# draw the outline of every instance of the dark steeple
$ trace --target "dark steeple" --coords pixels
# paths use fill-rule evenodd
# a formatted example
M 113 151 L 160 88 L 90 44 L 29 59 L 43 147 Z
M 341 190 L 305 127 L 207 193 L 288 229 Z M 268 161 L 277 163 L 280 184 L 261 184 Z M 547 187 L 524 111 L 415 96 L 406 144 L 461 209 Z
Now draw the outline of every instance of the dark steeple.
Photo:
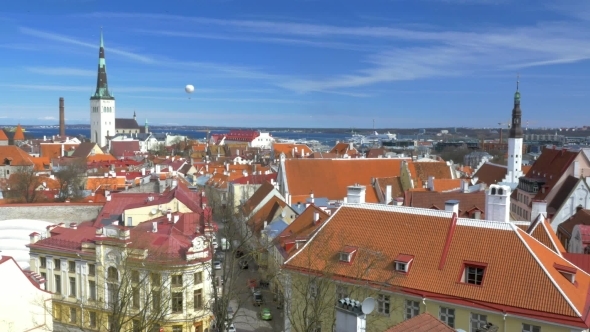
M 114 98 L 111 94 L 108 88 L 105 57 L 102 29 L 101 30 L 100 37 L 99 60 L 98 69 L 97 84 L 95 94 L 91 96 L 91 100 L 102 99 L 110 100 L 114 100 Z
M 519 80 L 519 76 L 517 76 L 517 84 L 516 91 L 514 95 L 514 107 L 512 111 L 512 119 L 510 131 L 510 138 L 523 138 L 523 131 L 521 125 L 521 121 L 522 113 L 520 107 L 520 103 Z

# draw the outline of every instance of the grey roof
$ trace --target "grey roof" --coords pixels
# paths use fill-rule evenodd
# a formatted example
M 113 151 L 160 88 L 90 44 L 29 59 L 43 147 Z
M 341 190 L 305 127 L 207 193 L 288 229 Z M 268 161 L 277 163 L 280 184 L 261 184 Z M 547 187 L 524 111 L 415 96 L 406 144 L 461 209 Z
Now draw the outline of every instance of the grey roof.
M 287 228 L 288 224 L 288 223 L 284 221 L 281 217 L 279 217 L 275 219 L 265 228 L 264 232 L 268 235 L 269 238 L 273 239 L 283 232 L 283 230 Z
M 118 129 L 140 129 L 140 128 L 136 120 L 132 118 L 116 118 L 115 121 L 115 128 Z
M 87 142 L 83 142 L 78 145 L 75 150 L 71 155 L 71 157 L 80 158 L 84 158 L 88 157 L 93 149 L 96 145 L 96 143 Z

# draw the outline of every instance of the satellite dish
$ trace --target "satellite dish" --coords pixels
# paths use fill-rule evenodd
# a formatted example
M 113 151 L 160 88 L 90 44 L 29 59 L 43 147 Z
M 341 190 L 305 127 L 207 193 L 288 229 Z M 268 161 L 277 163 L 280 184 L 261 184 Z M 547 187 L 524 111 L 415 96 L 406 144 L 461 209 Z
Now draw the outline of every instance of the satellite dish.
M 193 93 L 195 89 L 194 90 L 194 86 L 189 84 L 185 86 L 185 92 L 190 95 L 190 94 L 192 94 Z M 189 99 L 190 99 L 190 97 L 189 95 Z
M 281 213 L 282 218 L 285 218 L 286 216 L 286 212 L 284 209 Z
M 374 310 L 375 306 L 375 301 L 373 298 L 369 297 L 362 302 L 361 309 L 364 314 L 369 314 Z

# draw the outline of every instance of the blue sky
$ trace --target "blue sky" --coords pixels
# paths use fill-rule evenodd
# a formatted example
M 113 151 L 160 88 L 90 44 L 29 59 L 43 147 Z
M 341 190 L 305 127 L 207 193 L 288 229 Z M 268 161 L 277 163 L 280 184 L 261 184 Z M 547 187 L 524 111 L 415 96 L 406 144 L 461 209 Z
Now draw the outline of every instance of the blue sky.
M 58 97 L 65 97 L 67 123 L 89 123 L 89 97 L 95 88 L 100 26 L 104 34 L 109 85 L 116 97 L 118 117 L 131 117 L 135 109 L 141 123 L 146 117 L 151 124 L 264 127 L 269 126 L 370 128 L 375 118 L 376 127 L 494 126 L 509 121 L 517 72 L 520 73 L 523 117 L 532 126 L 579 126 L 588 124 L 590 69 L 590 1 L 498 0 L 349 0 L 327 1 L 299 0 L 173 0 L 120 1 L 102 0 L 30 0 L 5 2 L 0 17 L 0 89 L 0 124 L 57 124 Z M 185 84 L 193 84 L 197 90 L 188 98 L 184 91 Z

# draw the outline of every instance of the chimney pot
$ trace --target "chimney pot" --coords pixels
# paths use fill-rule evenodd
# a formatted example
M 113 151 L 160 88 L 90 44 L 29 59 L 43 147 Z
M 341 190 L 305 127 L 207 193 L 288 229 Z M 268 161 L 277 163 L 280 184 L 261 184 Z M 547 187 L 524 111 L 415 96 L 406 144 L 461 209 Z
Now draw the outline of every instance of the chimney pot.
M 154 221 L 153 223 L 152 221 L 152 232 L 155 233 L 157 232 L 157 226 L 158 222 Z
M 315 224 L 319 221 L 320 217 L 319 212 L 315 211 L 317 212 L 314 212 L 314 224 Z
M 458 216 L 459 216 L 459 201 L 457 200 L 447 200 L 445 203 L 445 211 L 453 212 L 454 213 Z

